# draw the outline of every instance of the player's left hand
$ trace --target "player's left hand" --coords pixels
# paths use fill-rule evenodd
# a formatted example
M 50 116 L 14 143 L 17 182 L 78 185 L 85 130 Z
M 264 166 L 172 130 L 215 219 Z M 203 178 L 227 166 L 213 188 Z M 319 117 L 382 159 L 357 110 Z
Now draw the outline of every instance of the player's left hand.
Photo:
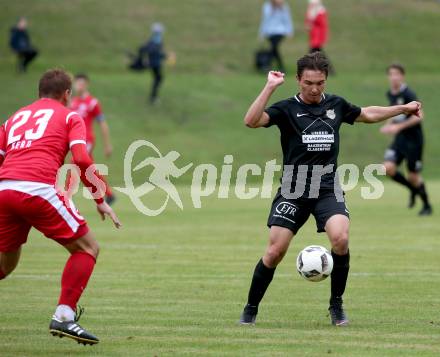
M 403 106 L 404 108 L 404 109 L 403 113 L 407 115 L 414 115 L 418 117 L 420 117 L 420 112 L 422 107 L 421 103 L 416 101 L 413 101 Z
M 106 202 L 103 202 L 97 205 L 97 207 L 98 212 L 101 216 L 102 220 L 105 220 L 105 215 L 109 216 L 112 220 L 116 228 L 120 228 L 121 226 L 121 224 L 118 218 L 113 210 Z
M 112 155 L 113 149 L 111 145 L 104 148 L 104 154 L 106 158 L 108 158 Z
M 392 124 L 387 124 L 383 126 L 380 128 L 380 132 L 384 134 L 388 134 L 392 135 L 397 134 L 400 130 L 400 126 L 397 124 L 390 123 Z

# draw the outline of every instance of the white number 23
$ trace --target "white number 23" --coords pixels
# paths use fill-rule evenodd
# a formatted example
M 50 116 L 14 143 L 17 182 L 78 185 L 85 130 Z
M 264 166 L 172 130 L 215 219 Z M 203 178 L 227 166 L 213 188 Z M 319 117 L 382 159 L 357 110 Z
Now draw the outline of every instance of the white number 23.
M 9 131 L 8 140 L 8 145 L 13 143 L 22 139 L 23 134 L 14 134 L 18 129 L 27 123 L 30 118 L 36 119 L 34 128 L 26 130 L 24 133 L 24 140 L 35 140 L 39 139 L 43 136 L 49 121 L 52 116 L 54 112 L 52 109 L 42 109 L 37 111 L 32 115 L 32 112 L 29 110 L 22 111 L 16 114 L 15 116 L 11 121 L 12 125 Z

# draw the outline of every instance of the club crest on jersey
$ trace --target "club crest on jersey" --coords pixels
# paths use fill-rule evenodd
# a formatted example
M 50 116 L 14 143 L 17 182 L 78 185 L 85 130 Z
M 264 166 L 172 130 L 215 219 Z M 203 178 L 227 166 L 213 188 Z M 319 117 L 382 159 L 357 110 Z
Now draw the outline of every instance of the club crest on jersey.
M 330 119 L 334 120 L 336 117 L 335 111 L 334 109 L 330 109 L 326 111 L 326 116 Z

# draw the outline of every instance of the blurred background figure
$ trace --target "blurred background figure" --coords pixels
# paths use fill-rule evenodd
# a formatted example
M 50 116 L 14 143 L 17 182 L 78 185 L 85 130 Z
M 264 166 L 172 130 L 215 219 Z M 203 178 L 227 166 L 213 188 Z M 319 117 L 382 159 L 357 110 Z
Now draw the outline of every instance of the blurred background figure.
M 423 207 L 419 213 L 420 216 L 432 215 L 432 209 L 421 173 L 423 168 L 423 159 L 424 137 L 422 127 L 423 112 L 420 116 L 412 115 L 400 115 L 393 118 L 381 128 L 381 133 L 393 136 L 393 142 L 386 151 L 384 157 L 384 165 L 386 169 L 386 173 L 392 180 L 408 189 L 410 193 L 409 208 L 413 208 L 416 203 L 416 198 L 419 196 L 423 203 Z M 390 105 L 400 105 L 409 103 L 418 100 L 417 96 L 414 91 L 409 88 L 405 80 L 405 68 L 400 63 L 394 63 L 387 67 L 387 72 L 390 88 L 386 95 L 389 101 Z M 406 161 L 408 175 L 405 177 L 398 169 L 403 161 Z
M 281 41 L 287 36 L 293 36 L 294 28 L 289 5 L 283 0 L 271 0 L 264 2 L 262 10 L 262 17 L 259 31 L 260 37 L 265 38 L 269 41 L 271 48 L 270 50 L 272 58 L 276 60 L 278 65 L 277 69 L 283 72 L 285 71 L 284 64 L 279 49 Z
M 159 87 L 163 79 L 162 68 L 162 62 L 166 59 L 166 55 L 163 49 L 163 40 L 164 26 L 160 23 L 154 23 L 151 28 L 152 34 L 149 40 L 145 46 L 144 50 L 148 55 L 149 66 L 153 77 L 153 81 L 150 96 L 150 103 L 155 104 L 158 99 L 158 95 Z
M 38 54 L 38 51 L 32 46 L 28 29 L 28 25 L 26 17 L 20 17 L 17 22 L 15 26 L 11 28 L 10 37 L 10 46 L 13 51 L 17 54 L 18 58 L 18 68 L 17 66 L 19 72 L 26 72 L 27 68 L 31 61 L 33 61 Z
M 147 42 L 139 48 L 137 55 L 128 54 L 131 58 L 131 64 L 129 65 L 129 69 L 141 71 L 139 70 L 151 69 L 153 80 L 149 100 L 152 105 L 158 102 L 159 88 L 163 79 L 163 73 L 162 68 L 163 62 L 167 57 L 164 51 L 163 39 L 164 27 L 161 23 L 154 23 L 151 28 L 151 36 Z
M 324 52 L 324 47 L 327 42 L 329 34 L 329 30 L 328 19 L 327 11 L 323 4 L 321 0 L 309 0 L 308 8 L 306 14 L 305 22 L 306 28 L 309 33 L 309 52 L 312 53 L 316 51 Z M 329 74 L 334 74 L 334 70 L 333 65 L 330 65 Z
M 89 87 L 90 82 L 89 78 L 86 74 L 83 73 L 75 75 L 73 86 L 74 88 L 74 95 L 71 100 L 70 108 L 79 114 L 84 120 L 86 128 L 86 140 L 87 150 L 91 158 L 93 158 L 93 152 L 95 145 L 95 137 L 94 126 L 95 120 L 98 124 L 102 135 L 102 139 L 104 146 L 104 154 L 108 159 L 111 155 L 113 150 L 111 143 L 109 127 L 102 111 L 101 105 L 98 99 L 90 94 Z M 115 201 L 115 197 L 110 186 L 105 179 L 99 174 L 99 178 L 104 182 L 106 191 L 105 194 L 105 200 L 110 206 Z M 68 180 L 68 187 L 72 187 L 73 175 L 72 178 Z

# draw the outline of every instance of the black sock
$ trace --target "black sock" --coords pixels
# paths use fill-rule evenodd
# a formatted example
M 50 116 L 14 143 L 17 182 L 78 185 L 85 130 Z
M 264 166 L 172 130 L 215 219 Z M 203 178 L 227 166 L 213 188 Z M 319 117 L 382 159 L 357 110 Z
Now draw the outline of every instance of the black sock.
M 261 301 L 267 289 L 273 278 L 274 274 L 276 268 L 269 268 L 265 266 L 262 259 L 260 259 L 255 268 L 248 296 L 248 305 L 257 307 Z
M 344 293 L 348 276 L 349 268 L 350 254 L 348 251 L 346 255 L 338 255 L 333 252 L 331 252 L 333 259 L 333 264 L 334 262 L 333 269 L 331 275 L 331 296 L 330 301 L 339 300 L 341 299 Z
M 424 185 L 423 181 L 419 187 L 419 192 L 418 192 L 422 200 L 425 207 L 430 205 L 429 203 L 428 196 L 426 191 L 425 184 Z
M 415 191 L 415 187 L 398 171 L 396 171 L 395 175 L 390 177 L 394 180 L 394 181 L 406 187 L 411 191 Z

